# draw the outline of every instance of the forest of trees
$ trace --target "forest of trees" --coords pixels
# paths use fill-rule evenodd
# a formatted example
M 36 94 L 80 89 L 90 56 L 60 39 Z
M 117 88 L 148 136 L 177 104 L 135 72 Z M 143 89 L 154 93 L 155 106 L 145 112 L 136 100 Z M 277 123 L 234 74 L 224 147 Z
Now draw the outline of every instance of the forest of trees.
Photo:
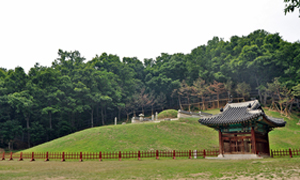
M 26 74 L 21 66 L 11 70 L 0 68 L 0 148 L 8 148 L 33 146 L 74 132 L 85 128 L 112 124 L 114 117 L 127 121 L 131 117 L 138 113 L 150 114 L 156 111 L 167 108 L 184 108 L 188 110 L 202 110 L 208 108 L 205 102 L 213 96 L 217 99 L 216 107 L 220 107 L 219 101 L 221 95 L 228 98 L 241 97 L 246 100 L 253 98 L 259 99 L 261 103 L 277 110 L 288 116 L 291 111 L 299 109 L 300 85 L 300 41 L 292 43 L 283 40 L 278 33 L 272 34 L 262 30 L 257 30 L 246 36 L 232 36 L 228 42 L 215 36 L 205 44 L 195 48 L 188 54 L 169 54 L 163 53 L 154 59 L 144 59 L 143 62 L 136 58 L 125 57 L 121 60 L 117 55 L 103 53 L 88 61 L 77 51 L 66 52 L 68 51 L 58 50 L 58 58 L 54 60 L 51 67 L 45 67 L 37 64 Z M 202 102 L 200 107 L 192 106 L 194 102 Z M 182 104 L 189 104 L 186 108 Z

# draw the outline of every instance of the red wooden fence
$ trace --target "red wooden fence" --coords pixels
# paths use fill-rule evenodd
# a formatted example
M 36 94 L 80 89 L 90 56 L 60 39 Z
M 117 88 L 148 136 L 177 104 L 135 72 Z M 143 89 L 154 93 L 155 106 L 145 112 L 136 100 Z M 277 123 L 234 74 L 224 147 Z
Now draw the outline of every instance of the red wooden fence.
M 81 161 L 86 160 L 97 160 L 101 161 L 104 159 L 117 159 L 120 161 L 123 159 L 136 159 L 140 160 L 143 158 L 157 158 L 155 159 L 164 158 L 171 158 L 176 159 L 177 157 L 184 158 L 204 158 L 207 156 L 218 156 L 220 150 L 197 150 L 175 151 L 177 150 L 169 151 L 161 151 L 158 150 L 154 151 L 130 151 L 120 152 L 122 151 L 116 152 L 30 152 L 32 153 L 25 152 L 11 153 L 13 152 L 7 153 L 3 153 L 0 160 L 17 160 L 21 161 L 25 159 L 30 159 L 30 161 L 34 161 L 37 159 L 46 160 L 44 161 L 55 160 L 59 160 L 63 161 L 68 160 L 77 160 Z M 272 158 L 273 157 L 277 157 L 288 156 L 292 158 L 294 156 L 300 156 L 300 149 L 284 149 L 282 150 L 271 150 L 270 154 Z
M 200 158 L 204 158 L 207 156 L 218 156 L 220 150 L 198 150 L 190 151 L 192 150 L 182 151 L 175 151 L 177 150 L 169 151 L 161 151 L 158 150 L 154 151 L 128 151 L 123 152 L 119 151 L 120 152 L 30 152 L 32 153 L 26 152 L 11 153 L 9 154 L 2 153 L 2 160 L 10 160 L 17 159 L 21 161 L 25 159 L 30 159 L 30 161 L 34 161 L 37 159 L 46 160 L 44 161 L 55 160 L 59 160 L 63 161 L 68 160 L 77 160 L 81 161 L 86 160 L 97 160 L 101 161 L 104 159 L 117 159 L 121 161 L 121 159 L 132 159 L 132 158 L 136 159 L 141 160 L 141 158 L 157 158 L 155 159 L 164 158 L 171 158 L 175 159 L 178 157 L 183 158 L 185 157 L 190 159 L 193 157 Z
M 284 149 L 282 150 L 271 150 L 271 157 L 278 156 L 282 157 L 283 156 L 289 156 L 291 158 L 294 156 L 300 156 L 300 149 Z

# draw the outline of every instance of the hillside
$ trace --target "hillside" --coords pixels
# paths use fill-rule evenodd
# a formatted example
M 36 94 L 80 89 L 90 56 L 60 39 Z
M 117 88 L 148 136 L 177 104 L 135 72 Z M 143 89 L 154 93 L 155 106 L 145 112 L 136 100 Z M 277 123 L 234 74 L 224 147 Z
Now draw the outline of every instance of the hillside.
M 57 139 L 26 150 L 23 152 L 29 152 L 33 151 L 38 152 L 43 152 L 47 151 L 52 152 L 58 152 L 62 151 L 69 152 L 76 152 L 80 151 L 87 152 L 110 151 L 116 151 L 157 150 L 170 150 L 207 149 L 214 149 L 218 148 L 218 133 L 214 130 L 198 123 L 196 118 L 186 118 L 175 121 L 167 121 L 159 123 L 130 124 L 113 126 L 115 125 L 97 127 L 88 129 L 65 136 Z M 294 115 L 290 119 L 284 118 L 287 123 L 286 127 L 274 129 L 269 135 L 271 149 L 288 148 L 299 148 L 300 136 L 300 126 L 296 125 L 299 118 Z M 266 114 L 275 117 L 281 117 L 279 113 L 266 110 Z M 219 112 L 215 110 L 209 112 Z
M 79 151 L 87 151 L 91 152 L 106 151 L 117 151 L 156 150 L 171 150 L 201 149 L 205 148 L 210 149 L 218 148 L 217 133 L 215 130 L 206 127 L 199 124 L 196 119 L 182 119 L 178 121 L 167 121 L 159 123 L 130 124 L 113 126 L 114 125 L 91 128 L 71 134 L 26 150 L 27 152 L 36 151 L 34 152 L 55 151 L 66 151 L 70 152 Z
M 284 120 L 287 122 L 286 126 L 282 128 L 277 128 L 270 132 L 269 134 L 270 148 L 273 149 L 289 148 L 300 149 L 300 125 L 297 125 L 298 121 L 299 123 L 300 118 L 298 117 L 294 114 L 292 114 L 290 118 L 288 118 L 284 117 Z M 273 117 L 279 118 L 283 118 L 278 112 L 271 111 L 265 110 L 266 114 Z

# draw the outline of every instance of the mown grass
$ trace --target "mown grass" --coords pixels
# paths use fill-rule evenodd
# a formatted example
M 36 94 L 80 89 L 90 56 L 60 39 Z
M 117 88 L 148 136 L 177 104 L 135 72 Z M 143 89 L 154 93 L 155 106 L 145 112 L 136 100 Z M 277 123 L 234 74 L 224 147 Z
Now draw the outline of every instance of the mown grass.
M 45 151 L 54 152 L 80 152 L 119 151 L 131 151 L 164 150 L 183 150 L 206 149 L 218 149 L 218 133 L 214 130 L 198 123 L 197 118 L 185 118 L 177 121 L 166 121 L 158 123 L 130 124 L 113 126 L 114 125 L 91 128 L 51 141 L 24 151 L 25 152 L 47 152 Z M 296 125 L 299 120 L 298 116 L 292 115 L 290 119 L 284 117 L 284 121 L 287 121 L 286 127 L 280 128 L 276 128 L 269 133 L 270 145 L 271 149 L 285 149 L 289 148 L 296 149 L 300 149 L 300 126 Z M 278 112 L 269 111 L 265 109 L 266 114 L 274 117 L 283 118 Z M 206 111 L 213 114 L 219 113 L 218 109 Z
M 220 113 L 220 109 L 216 108 L 218 109 L 211 109 L 203 111 L 203 112 L 213 114 L 214 115 Z
M 267 158 L 269 159 L 253 160 L 218 160 L 194 159 L 190 160 L 186 159 L 174 160 L 169 159 L 164 160 L 144 159 L 140 161 L 135 160 L 113 161 L 104 161 L 100 162 L 96 161 L 72 162 L 67 162 L 51 161 L 47 162 L 39 161 L 32 162 L 26 161 L 21 162 L 15 161 L 0 161 L 0 178 L 3 179 L 221 179 L 243 179 L 247 178 L 256 179 L 296 179 L 300 177 L 300 158 Z
M 158 119 L 171 118 L 177 118 L 177 115 L 178 111 L 174 109 L 167 109 L 169 110 L 165 110 L 159 113 L 158 115 Z
M 270 148 L 273 149 L 281 149 L 285 148 L 300 149 L 300 126 L 296 124 L 299 122 L 299 117 L 294 114 L 292 114 L 290 118 L 285 117 L 281 116 L 279 112 L 272 111 L 265 109 L 265 113 L 270 116 L 278 118 L 283 118 L 287 122 L 285 127 L 281 128 L 277 128 L 270 132 L 269 134 Z
M 63 151 L 68 152 L 77 152 L 81 151 L 83 152 L 116 151 L 135 151 L 140 150 L 144 151 L 151 150 L 173 150 L 214 149 L 218 148 L 218 135 L 216 131 L 212 129 L 202 125 L 197 122 L 197 119 L 191 118 L 192 119 L 187 118 L 185 119 L 181 119 L 177 121 L 165 121 L 158 123 L 131 124 L 121 125 L 116 125 L 97 127 L 88 129 L 68 135 L 26 150 L 22 152 L 47 152 L 45 151 L 54 152 L 59 152 Z

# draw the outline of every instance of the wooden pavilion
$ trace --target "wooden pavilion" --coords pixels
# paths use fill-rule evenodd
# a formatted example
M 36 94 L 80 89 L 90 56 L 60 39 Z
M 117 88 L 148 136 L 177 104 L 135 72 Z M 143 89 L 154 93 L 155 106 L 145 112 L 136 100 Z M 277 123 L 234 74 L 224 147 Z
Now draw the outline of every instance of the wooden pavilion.
M 255 154 L 270 156 L 269 142 L 268 133 L 276 127 L 284 127 L 286 123 L 283 119 L 280 119 L 267 116 L 258 101 L 259 100 L 250 101 L 239 103 L 228 103 L 225 107 L 220 109 L 221 112 L 218 114 L 210 117 L 206 117 L 199 119 L 199 123 L 211 127 L 215 129 L 219 132 L 219 147 L 220 153 L 219 157 L 223 157 L 224 154 Z

